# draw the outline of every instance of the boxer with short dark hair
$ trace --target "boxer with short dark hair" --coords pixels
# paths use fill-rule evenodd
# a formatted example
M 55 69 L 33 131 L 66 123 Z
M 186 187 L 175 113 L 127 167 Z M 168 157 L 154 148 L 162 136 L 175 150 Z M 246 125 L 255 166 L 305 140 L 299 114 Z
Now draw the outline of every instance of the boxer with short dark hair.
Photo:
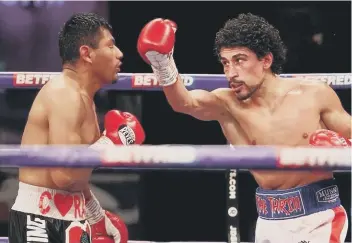
M 263 18 L 250 14 L 241 14 L 236 18 L 228 20 L 215 36 L 215 49 L 229 84 L 229 88 L 220 88 L 210 92 L 203 90 L 188 91 L 182 81 L 173 58 L 175 40 L 176 24 L 169 20 L 155 19 L 146 24 L 139 36 L 137 48 L 142 58 L 149 64 L 162 87 L 168 101 L 174 111 L 187 114 L 204 121 L 218 121 L 227 140 L 233 145 L 324 146 L 351 146 L 350 140 L 344 138 L 351 138 L 351 116 L 344 110 L 336 93 L 327 84 L 319 82 L 310 82 L 300 79 L 285 79 L 278 76 L 285 60 L 286 50 L 277 30 Z M 322 243 L 336 243 L 343 242 L 346 236 L 348 224 L 345 210 L 340 203 L 338 188 L 331 172 L 252 170 L 251 172 L 259 185 L 256 193 L 258 217 L 256 232 L 256 243 L 268 241 L 272 243 L 295 243 L 299 242 Z
M 116 46 L 111 31 L 111 27 L 104 18 L 92 13 L 74 14 L 64 25 L 59 35 L 59 49 L 63 64 L 63 71 L 58 77 L 44 85 L 37 95 L 31 107 L 22 138 L 22 145 L 88 145 L 90 149 L 99 149 L 103 146 L 142 144 L 145 138 L 144 130 L 136 117 L 129 113 L 116 110 L 109 111 L 105 117 L 105 130 L 101 135 L 98 123 L 94 101 L 94 94 L 103 86 L 111 83 L 116 80 L 121 65 L 122 53 Z M 19 168 L 19 189 L 17 197 L 10 213 L 9 224 L 9 243 L 40 242 L 74 243 L 83 242 L 104 242 L 127 243 L 128 237 L 127 227 L 120 217 L 102 209 L 99 203 L 90 190 L 89 181 L 93 168 L 53 168 L 47 167 L 37 168 L 33 167 Z M 124 128 L 124 132 L 118 131 Z

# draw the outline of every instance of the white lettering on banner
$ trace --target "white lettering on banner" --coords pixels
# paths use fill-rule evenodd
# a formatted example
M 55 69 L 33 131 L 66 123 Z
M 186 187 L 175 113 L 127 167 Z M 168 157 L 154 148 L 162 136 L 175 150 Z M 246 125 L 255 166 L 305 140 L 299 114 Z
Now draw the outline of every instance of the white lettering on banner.
M 108 163 L 122 163 L 126 164 L 131 163 L 131 164 L 138 163 L 176 163 L 174 164 L 183 163 L 188 164 L 196 161 L 196 150 L 191 147 L 185 147 L 179 148 L 163 146 L 117 146 L 119 147 L 108 148 L 102 152 L 102 158 L 103 162 Z
M 237 228 L 230 225 L 229 228 L 230 226 L 230 242 L 233 243 L 238 243 L 238 241 L 237 234 L 238 236 Z
M 236 170 L 231 170 L 229 176 L 229 199 L 236 199 Z
M 154 75 L 133 75 L 132 78 L 132 87 L 151 87 L 158 86 L 158 82 Z
M 181 75 L 181 77 L 185 86 L 189 86 L 193 85 L 194 80 L 193 77 L 189 76 L 187 76 Z
M 279 164 L 282 166 L 326 166 L 351 166 L 351 148 L 285 148 L 280 150 Z
M 38 73 L 16 73 L 14 77 L 14 86 L 32 86 L 43 85 L 55 77 L 58 74 L 54 74 L 44 73 L 46 74 Z
M 46 221 L 38 218 L 35 218 L 33 222 L 30 217 L 31 216 L 27 215 L 27 221 L 26 225 L 27 231 L 26 233 L 27 237 L 27 242 L 48 242 L 48 235 L 46 231 Z
M 352 75 L 348 74 L 350 75 L 298 75 L 294 77 L 299 78 L 300 78 L 304 79 L 308 81 L 321 81 L 326 83 L 329 85 L 351 85 L 352 83 Z
M 147 87 L 158 87 L 159 85 L 159 84 L 155 76 L 151 74 L 136 74 L 132 75 L 132 87 L 136 88 Z M 190 86 L 192 85 L 194 81 L 193 77 L 192 77 L 188 75 L 181 75 L 181 79 L 182 79 L 185 86 Z

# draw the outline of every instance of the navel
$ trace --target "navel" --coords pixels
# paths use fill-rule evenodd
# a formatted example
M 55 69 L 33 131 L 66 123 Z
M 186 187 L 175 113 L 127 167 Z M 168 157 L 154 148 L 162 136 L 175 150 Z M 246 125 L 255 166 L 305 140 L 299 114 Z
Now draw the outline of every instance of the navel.
M 252 140 L 252 145 L 256 145 L 256 140 Z
M 308 137 L 308 133 L 303 133 L 302 137 L 305 139 L 309 138 Z

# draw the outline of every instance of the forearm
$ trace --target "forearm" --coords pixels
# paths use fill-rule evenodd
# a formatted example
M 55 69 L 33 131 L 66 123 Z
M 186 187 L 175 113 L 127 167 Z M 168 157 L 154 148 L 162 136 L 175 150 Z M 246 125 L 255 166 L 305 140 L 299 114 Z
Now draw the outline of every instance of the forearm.
M 164 86 L 163 89 L 165 95 L 171 107 L 176 111 L 181 111 L 187 109 L 192 106 L 193 103 L 191 94 L 190 93 L 186 88 L 180 75 L 178 75 L 177 80 L 174 84 L 168 86 Z
M 84 191 L 82 191 L 86 202 L 90 201 L 93 197 L 92 193 L 90 189 L 90 185 L 88 183 L 83 190 Z
M 334 131 L 338 133 L 344 137 L 348 139 L 351 139 L 352 136 L 351 135 L 352 131 L 351 130 L 352 121 L 351 117 L 348 117 L 347 119 L 347 115 L 344 116 L 338 115 L 334 116 L 325 116 L 325 118 L 324 125 L 325 125 L 327 129 Z M 326 119 L 326 117 L 328 118 L 330 119 Z
M 92 224 L 96 223 L 104 217 L 104 212 L 98 200 L 90 189 L 89 185 L 87 184 L 86 188 L 83 190 L 83 194 L 85 198 L 86 204 L 86 216 L 88 221 Z
M 345 131 L 342 135 L 346 137 L 348 139 L 352 139 L 352 135 L 351 132 L 352 134 L 351 127 L 346 130 L 348 131 Z
M 352 118 L 350 115 L 349 118 L 349 122 L 347 126 L 347 127 L 346 131 L 347 130 L 345 135 L 346 137 L 347 138 L 351 140 L 352 138 Z

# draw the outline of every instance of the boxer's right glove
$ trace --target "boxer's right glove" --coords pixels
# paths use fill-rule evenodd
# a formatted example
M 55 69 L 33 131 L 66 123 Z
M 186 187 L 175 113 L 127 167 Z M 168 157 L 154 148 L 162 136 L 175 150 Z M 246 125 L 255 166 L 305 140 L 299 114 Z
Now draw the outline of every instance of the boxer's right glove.
M 91 148 L 103 148 L 107 144 L 114 145 L 112 144 L 123 145 L 142 144 L 145 139 L 145 134 L 144 130 L 142 126 L 138 120 L 133 114 L 126 112 L 122 112 L 118 110 L 110 110 L 105 116 L 104 123 L 105 129 L 102 135 L 98 141 L 91 145 Z
M 126 225 L 122 219 L 118 216 L 108 211 L 102 209 L 99 202 L 92 193 L 92 197 L 86 204 L 86 212 L 87 220 L 90 226 L 90 231 L 91 235 L 92 243 L 128 243 L 128 230 Z
M 100 139 L 90 147 L 94 149 L 103 149 L 108 145 L 123 145 L 142 144 L 145 139 L 145 133 L 143 128 L 137 118 L 130 113 L 116 110 L 110 110 L 105 116 L 104 123 L 105 129 Z M 92 198 L 85 205 L 87 220 L 91 228 L 91 233 L 92 243 L 127 243 L 128 239 L 128 231 L 126 225 L 120 217 L 105 210 L 103 210 L 99 202 L 92 192 Z
M 309 141 L 309 144 L 315 146 L 326 146 L 345 147 L 351 147 L 351 141 L 348 139 L 333 131 L 324 129 L 320 129 L 311 134 Z
M 137 49 L 144 61 L 151 65 L 153 72 L 161 86 L 167 86 L 172 84 L 176 82 L 178 75 L 178 71 L 173 58 L 173 52 L 175 41 L 175 34 L 177 27 L 175 23 L 170 20 L 166 20 L 159 18 L 151 21 L 145 25 L 141 32 L 139 36 L 137 45 Z

